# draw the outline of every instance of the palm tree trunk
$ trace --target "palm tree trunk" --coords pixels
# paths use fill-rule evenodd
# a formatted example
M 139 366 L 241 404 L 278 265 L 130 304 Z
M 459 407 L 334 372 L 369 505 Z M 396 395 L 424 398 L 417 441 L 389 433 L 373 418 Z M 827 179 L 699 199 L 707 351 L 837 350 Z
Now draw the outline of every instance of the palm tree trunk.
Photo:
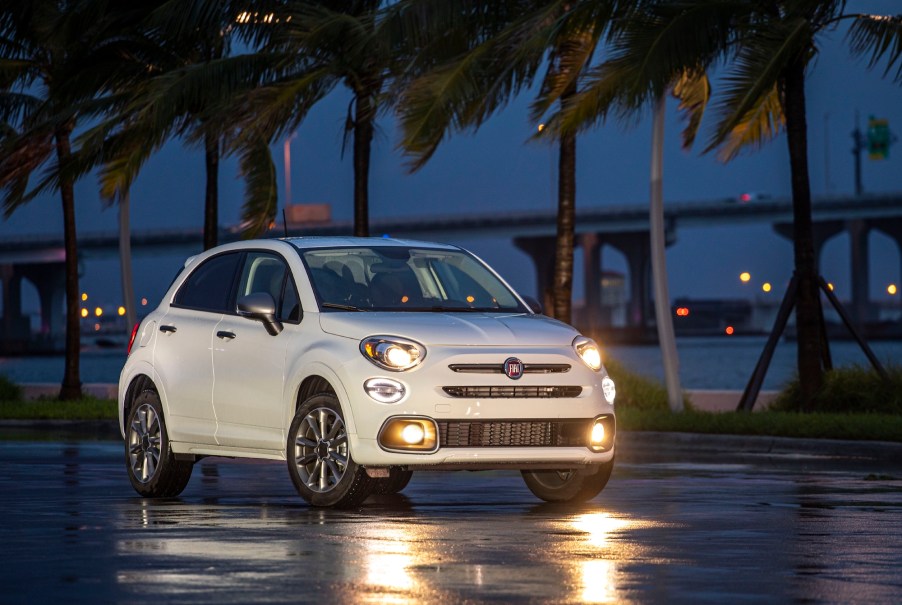
M 218 245 L 218 178 L 220 154 L 218 136 L 208 133 L 205 137 L 205 157 L 206 179 L 203 240 L 204 250 L 208 250 Z
M 571 322 L 572 300 L 573 262 L 575 234 L 576 145 L 576 134 L 561 134 L 560 141 L 558 191 L 558 203 L 553 298 L 553 314 L 555 318 L 566 323 Z M 560 97 L 562 105 L 577 92 L 575 83 Z
M 354 127 L 354 153 L 353 157 L 354 171 L 354 235 L 358 237 L 369 237 L 368 182 L 372 141 L 374 134 L 375 106 L 374 98 L 370 90 L 365 90 L 357 93 L 356 100 Z
M 804 62 L 799 58 L 788 69 L 784 77 L 785 113 L 791 172 L 793 203 L 793 236 L 795 271 L 798 281 L 798 294 L 796 303 L 797 357 L 802 409 L 811 410 L 823 379 L 821 350 L 823 343 L 817 276 L 818 270 L 814 253 L 811 198 L 808 168 L 807 135 L 804 81 Z
M 126 189 L 119 202 L 119 237 L 120 267 L 124 305 L 126 312 L 127 328 L 131 328 L 137 321 L 137 317 L 134 294 L 130 232 L 130 193 Z
M 64 175 L 61 179 L 60 190 L 62 201 L 64 229 L 66 319 L 65 361 L 63 379 L 59 396 L 60 400 L 71 400 L 80 398 L 82 394 L 80 376 L 80 320 L 78 258 L 75 211 L 74 206 L 74 184 L 71 178 Z M 55 131 L 57 159 L 61 167 L 65 166 L 71 158 L 70 136 L 73 129 L 73 123 L 67 122 Z

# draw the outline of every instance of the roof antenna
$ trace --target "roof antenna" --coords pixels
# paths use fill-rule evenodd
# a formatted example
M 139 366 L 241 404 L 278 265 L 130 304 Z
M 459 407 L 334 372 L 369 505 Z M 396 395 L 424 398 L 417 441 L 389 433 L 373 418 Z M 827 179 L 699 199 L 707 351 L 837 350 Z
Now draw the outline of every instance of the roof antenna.
M 284 236 L 285 238 L 289 238 L 287 224 L 286 212 L 284 206 L 282 209 L 283 220 Z

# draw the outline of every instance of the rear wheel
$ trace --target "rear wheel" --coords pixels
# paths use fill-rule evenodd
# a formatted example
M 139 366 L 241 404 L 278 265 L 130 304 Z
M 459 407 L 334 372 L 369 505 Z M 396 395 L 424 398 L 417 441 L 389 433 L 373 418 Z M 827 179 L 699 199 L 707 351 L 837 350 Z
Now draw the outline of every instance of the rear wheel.
M 370 495 L 374 486 L 373 481 L 352 458 L 344 418 L 337 398 L 330 394 L 318 394 L 307 399 L 299 408 L 290 426 L 287 445 L 289 473 L 300 496 L 314 506 L 342 508 L 349 508 L 358 505 Z
M 590 500 L 603 490 L 609 480 L 614 464 L 613 460 L 596 466 L 595 472 L 591 474 L 585 474 L 575 470 L 522 471 L 523 478 L 530 491 L 539 498 L 548 502 L 582 502 Z
M 154 390 L 145 390 L 136 398 L 129 415 L 126 433 L 125 455 L 127 468 L 130 481 L 135 490 L 144 497 L 175 497 L 183 491 L 190 479 L 194 463 L 189 460 L 177 460 L 171 450 L 159 395 Z
M 389 477 L 375 479 L 375 483 L 373 493 L 379 495 L 390 495 L 400 493 L 409 483 L 413 475 L 413 471 L 397 469 L 392 467 L 389 471 Z

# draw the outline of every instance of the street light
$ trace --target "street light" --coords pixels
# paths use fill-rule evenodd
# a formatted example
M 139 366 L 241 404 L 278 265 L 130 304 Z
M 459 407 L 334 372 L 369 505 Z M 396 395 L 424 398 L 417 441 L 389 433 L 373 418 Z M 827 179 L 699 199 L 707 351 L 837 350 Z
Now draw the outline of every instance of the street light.
M 744 283 L 748 283 L 750 281 L 751 277 L 750 273 L 748 272 L 742 272 L 739 276 L 740 280 Z
M 892 295 L 896 295 L 898 293 L 898 289 L 896 285 L 894 284 L 889 284 L 887 288 L 887 290 L 888 294 Z
M 770 292 L 772 290 L 772 286 L 769 282 L 765 282 L 762 286 L 762 290 L 766 293 Z

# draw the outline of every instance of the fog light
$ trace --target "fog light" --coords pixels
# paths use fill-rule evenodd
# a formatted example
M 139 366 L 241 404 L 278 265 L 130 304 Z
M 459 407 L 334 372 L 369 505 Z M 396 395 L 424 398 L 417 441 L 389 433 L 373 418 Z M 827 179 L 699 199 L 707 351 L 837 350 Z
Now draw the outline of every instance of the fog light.
M 399 401 L 404 397 L 406 390 L 403 384 L 397 381 L 385 378 L 374 378 L 367 380 L 364 384 L 364 388 L 371 398 L 382 403 L 395 403 Z
M 600 422 L 596 422 L 592 428 L 591 441 L 592 445 L 598 446 L 602 444 L 604 440 L 605 433 L 604 426 Z
M 418 445 L 422 443 L 425 437 L 425 432 L 422 426 L 418 424 L 410 423 L 405 426 L 401 433 L 401 437 L 406 444 L 411 445 Z
M 615 429 L 615 419 L 613 415 L 604 415 L 596 418 L 593 423 L 591 430 L 588 436 L 588 448 L 594 452 L 603 452 L 612 449 L 614 445 Z
M 427 453 L 433 452 L 438 449 L 437 428 L 435 423 L 432 419 L 423 417 L 396 417 L 386 421 L 379 433 L 378 440 L 380 447 L 388 451 L 403 451 Z

